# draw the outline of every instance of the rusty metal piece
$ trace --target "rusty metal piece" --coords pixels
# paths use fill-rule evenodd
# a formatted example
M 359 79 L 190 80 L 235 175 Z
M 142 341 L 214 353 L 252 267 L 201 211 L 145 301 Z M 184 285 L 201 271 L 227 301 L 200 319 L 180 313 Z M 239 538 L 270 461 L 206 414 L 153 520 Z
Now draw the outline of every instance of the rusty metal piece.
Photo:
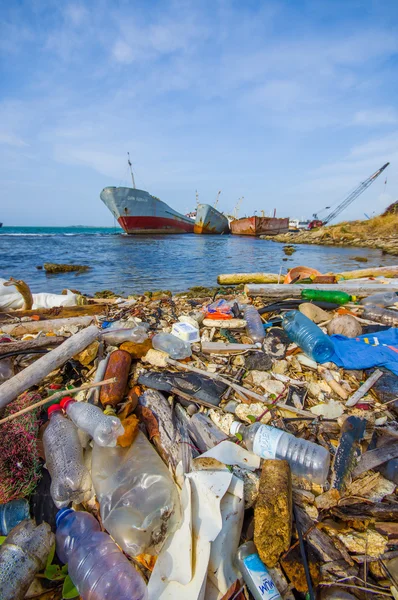
M 115 350 L 110 356 L 105 374 L 105 379 L 116 377 L 117 379 L 114 383 L 103 386 L 100 393 L 100 401 L 103 407 L 110 405 L 114 407 L 121 402 L 124 396 L 126 389 L 132 359 L 130 354 L 126 351 L 122 350 Z
M 248 218 L 242 218 L 231 222 L 230 225 L 232 234 L 239 235 L 249 235 L 253 236 L 268 235 L 275 235 L 288 232 L 289 228 L 289 218 L 277 218 L 253 216 Z
M 351 480 L 351 475 L 356 466 L 361 453 L 360 441 L 363 439 L 366 427 L 366 420 L 354 416 L 350 416 L 345 420 L 341 429 L 341 435 L 338 447 L 334 459 L 332 467 L 332 488 L 343 491 Z

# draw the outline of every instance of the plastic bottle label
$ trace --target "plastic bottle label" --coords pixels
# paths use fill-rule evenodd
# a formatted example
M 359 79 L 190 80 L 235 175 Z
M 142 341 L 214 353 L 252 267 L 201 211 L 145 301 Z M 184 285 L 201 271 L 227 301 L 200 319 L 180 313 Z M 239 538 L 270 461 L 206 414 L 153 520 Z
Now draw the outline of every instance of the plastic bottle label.
M 259 456 L 266 459 L 276 459 L 276 451 L 279 439 L 284 433 L 282 430 L 264 425 L 262 425 L 258 430 L 255 436 L 253 443 L 253 452 Z
M 281 600 L 281 597 L 276 587 L 265 566 L 260 559 L 257 553 L 250 555 L 243 559 L 243 562 L 250 574 L 251 579 L 264 600 Z

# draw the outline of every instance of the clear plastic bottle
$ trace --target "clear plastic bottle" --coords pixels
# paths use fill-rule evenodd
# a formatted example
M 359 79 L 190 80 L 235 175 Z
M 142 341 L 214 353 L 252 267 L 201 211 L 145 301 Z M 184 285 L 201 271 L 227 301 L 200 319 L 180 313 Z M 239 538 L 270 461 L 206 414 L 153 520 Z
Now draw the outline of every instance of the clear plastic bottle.
M 363 313 L 363 318 L 369 320 L 386 325 L 392 327 L 398 327 L 398 311 L 384 308 L 382 307 L 370 304 L 366 304 Z
M 381 307 L 388 307 L 393 305 L 398 302 L 398 297 L 397 293 L 390 291 L 382 292 L 373 294 L 361 300 L 360 304 L 365 305 L 370 304 L 375 305 Z
M 169 333 L 159 333 L 154 336 L 152 340 L 153 349 L 162 351 L 168 354 L 171 358 L 175 360 L 179 360 L 190 357 L 192 353 L 190 344 Z
M 124 433 L 124 429 L 119 419 L 115 416 L 107 416 L 99 407 L 83 402 L 77 402 L 70 397 L 64 397 L 60 403 L 61 408 L 65 411 L 68 416 L 78 428 L 91 436 L 98 445 L 103 446 L 112 447 L 116 446 L 117 438 Z
M 314 323 L 306 316 L 296 309 L 285 313 L 282 320 L 282 325 L 291 340 L 297 344 L 302 349 L 305 354 L 318 363 L 328 362 L 334 354 L 334 348 L 333 343 L 327 335 Z
M 349 294 L 343 291 L 335 290 L 336 291 L 322 290 L 309 289 L 305 289 L 301 291 L 301 298 L 309 300 L 322 301 L 334 303 L 342 305 L 347 303 L 351 301 L 355 301 L 356 297 Z
M 92 480 L 100 507 L 101 517 L 105 528 L 127 554 L 133 556 L 144 553 L 154 554 L 158 553 L 168 534 L 176 530 L 180 523 L 181 513 L 178 490 L 166 466 L 154 448 L 142 433 L 139 434 L 130 448 L 104 448 L 94 445 L 92 456 Z
M 89 513 L 80 511 L 76 513 L 73 509 L 64 508 L 58 512 L 56 519 L 56 552 L 61 561 L 68 564 L 68 572 L 79 593 L 83 600 L 147 600 L 147 587 L 142 578 L 108 534 L 101 531 L 98 521 Z
M 129 329 L 125 328 L 118 329 L 114 328 L 106 329 L 102 334 L 104 339 L 107 344 L 114 345 L 119 345 L 125 342 L 132 342 L 138 344 L 143 343 L 148 337 L 147 330 L 149 326 L 148 324 L 142 324 Z
M 246 426 L 239 422 L 235 421 L 231 424 L 230 431 L 231 435 L 240 434 L 247 449 L 266 459 L 283 459 L 288 461 L 293 474 L 321 485 L 325 483 L 328 475 L 330 462 L 330 454 L 324 447 L 304 439 L 298 438 L 291 434 L 274 427 L 262 424 L 259 422 Z
M 37 573 L 45 567 L 48 556 L 55 539 L 50 527 L 46 522 L 37 527 L 33 520 L 28 519 L 22 522 L 11 531 L 4 542 L 0 547 L 0 600 L 23 600 L 28 589 Z
M 240 546 L 237 551 L 236 564 L 240 572 L 254 599 L 255 600 L 282 600 L 278 590 L 267 569 L 267 568 L 261 560 L 258 554 L 254 543 L 250 541 Z
M 247 334 L 253 341 L 253 343 L 262 343 L 265 337 L 265 332 L 262 320 L 256 308 L 251 305 L 246 305 L 243 312 L 245 321 L 247 322 L 246 329 Z
M 63 416 L 61 407 L 59 404 L 48 407 L 49 423 L 43 434 L 43 442 L 47 468 L 51 476 L 51 483 L 50 492 L 56 507 L 61 508 L 66 506 L 72 501 L 79 503 L 89 499 L 91 495 L 91 478 L 83 460 L 83 450 L 78 435 L 77 429 L 72 421 Z
M 9 532 L 22 521 L 30 518 L 29 504 L 26 499 L 16 499 L 4 504 L 0 504 L 0 535 L 8 535 Z

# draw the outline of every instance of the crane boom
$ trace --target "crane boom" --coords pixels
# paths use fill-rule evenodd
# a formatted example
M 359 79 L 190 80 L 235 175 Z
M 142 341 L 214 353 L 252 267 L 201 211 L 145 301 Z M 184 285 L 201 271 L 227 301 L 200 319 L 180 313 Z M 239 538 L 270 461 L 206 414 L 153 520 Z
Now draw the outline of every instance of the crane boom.
M 367 179 L 361 183 L 357 188 L 350 193 L 348 197 L 343 200 L 323 221 L 318 220 L 314 220 L 308 225 L 309 229 L 327 224 L 334 219 L 344 210 L 361 194 L 365 191 L 390 164 L 391 163 L 387 162 Z

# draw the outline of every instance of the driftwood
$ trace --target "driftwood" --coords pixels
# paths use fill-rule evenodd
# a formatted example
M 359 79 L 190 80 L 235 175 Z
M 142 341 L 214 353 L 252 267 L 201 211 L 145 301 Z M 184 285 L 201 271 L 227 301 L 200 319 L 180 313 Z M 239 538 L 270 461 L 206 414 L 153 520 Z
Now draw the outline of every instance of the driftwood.
M 375 519 L 376 521 L 393 522 L 398 520 L 398 504 L 389 504 L 380 502 L 370 503 L 365 502 L 352 505 L 340 505 L 331 509 L 331 513 L 335 516 L 345 521 L 353 521 Z
M 398 285 L 390 285 L 362 282 L 364 283 L 340 284 L 300 284 L 286 285 L 282 284 L 278 285 L 274 284 L 250 284 L 246 285 L 244 290 L 247 295 L 252 297 L 256 296 L 281 299 L 286 298 L 301 298 L 301 290 L 306 289 L 330 291 L 343 291 L 361 298 L 377 292 L 398 291 Z
M 47 375 L 57 368 L 61 366 L 72 357 L 80 352 L 96 339 L 99 337 L 100 333 L 99 329 L 93 325 L 73 335 L 62 344 L 27 367 L 22 371 L 10 379 L 4 382 L 0 387 L 0 408 L 3 408 L 23 392 L 42 381 Z
M 38 321 L 31 321 L 20 323 L 4 325 L 1 326 L 1 330 L 4 332 L 14 336 L 21 336 L 27 334 L 43 332 L 51 332 L 65 327 L 66 328 L 73 326 L 82 326 L 86 327 L 92 323 L 94 319 L 92 316 L 84 316 L 80 317 L 73 317 L 65 319 L 48 320 Z
M 235 285 L 251 283 L 278 283 L 283 281 L 284 276 L 278 274 L 270 273 L 263 273 L 259 272 L 257 273 L 246 273 L 224 274 L 220 274 L 217 279 L 217 282 L 221 285 Z
M 37 315 L 45 319 L 55 319 L 68 318 L 80 316 L 89 316 L 101 314 L 107 310 L 107 304 L 88 304 L 86 305 L 71 306 L 48 308 L 43 308 L 28 310 L 24 310 L 2 311 L 0 314 L 0 322 L 4 322 L 10 318 L 32 316 Z
M 5 342 L 0 344 L 0 356 L 13 352 L 26 351 L 49 347 L 58 345 L 65 341 L 66 338 L 59 336 L 45 336 L 30 340 L 21 341 Z
M 371 277 L 383 276 L 387 278 L 392 278 L 398 276 L 398 265 L 390 265 L 392 266 L 380 267 L 372 267 L 364 269 L 360 269 L 335 273 L 335 275 L 344 277 L 344 279 L 353 279 Z
M 353 472 L 353 476 L 356 477 L 367 471 L 376 467 L 386 462 L 391 459 L 398 457 L 398 442 L 394 442 L 394 443 L 369 451 L 363 454 L 357 466 Z

